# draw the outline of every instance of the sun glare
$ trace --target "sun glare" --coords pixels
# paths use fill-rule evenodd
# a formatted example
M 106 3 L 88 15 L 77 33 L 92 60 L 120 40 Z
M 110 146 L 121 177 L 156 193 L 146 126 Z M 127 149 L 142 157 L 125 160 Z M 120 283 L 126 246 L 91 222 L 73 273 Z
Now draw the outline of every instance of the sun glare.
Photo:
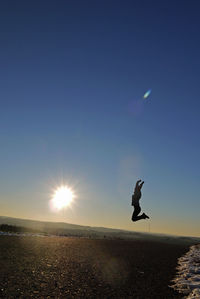
M 53 197 L 51 201 L 53 209 L 60 210 L 69 206 L 72 201 L 74 197 L 74 194 L 71 189 L 66 186 L 61 186 L 55 191 Z

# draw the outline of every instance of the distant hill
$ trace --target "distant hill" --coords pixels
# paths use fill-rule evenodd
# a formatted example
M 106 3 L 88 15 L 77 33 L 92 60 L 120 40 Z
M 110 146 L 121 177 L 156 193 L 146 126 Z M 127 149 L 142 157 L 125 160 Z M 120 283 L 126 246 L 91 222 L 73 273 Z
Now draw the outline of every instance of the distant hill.
M 15 218 L 3 216 L 0 216 L 0 224 L 6 224 L 20 226 L 29 228 L 42 231 L 51 230 L 72 230 L 89 231 L 106 232 L 118 232 L 122 230 L 117 229 L 113 229 L 107 228 L 84 226 L 73 224 L 66 223 L 62 222 L 53 222 L 41 221 L 25 219 Z
M 163 242 L 170 242 L 191 244 L 200 243 L 200 238 L 175 236 L 168 235 L 154 234 L 138 232 L 115 229 L 100 227 L 83 226 L 61 222 L 50 222 L 33 220 L 14 218 L 10 217 L 0 216 L 0 225 L 7 225 L 11 227 L 19 227 L 13 230 L 20 231 L 28 231 L 45 234 L 51 235 L 68 236 L 87 237 L 94 238 L 109 238 L 132 239 L 137 239 L 153 240 Z

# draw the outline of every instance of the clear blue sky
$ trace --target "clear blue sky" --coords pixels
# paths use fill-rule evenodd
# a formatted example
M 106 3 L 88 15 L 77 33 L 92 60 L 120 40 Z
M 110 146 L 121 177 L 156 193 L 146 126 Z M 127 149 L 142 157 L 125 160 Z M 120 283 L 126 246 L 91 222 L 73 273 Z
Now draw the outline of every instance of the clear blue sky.
M 128 1 L 88 1 L 84 0 L 14 1 L 7 0 L 0 3 L 0 99 L 1 103 L 0 116 L 0 215 L 100 226 L 114 227 L 140 231 L 147 231 L 149 222 L 152 231 L 187 235 L 200 235 L 199 211 L 200 207 L 199 185 L 200 145 L 199 133 L 200 125 L 200 98 L 199 94 L 200 78 L 200 21 L 199 17 L 200 1 Z M 48 203 L 53 189 L 63 183 L 72 186 L 77 196 L 72 207 L 59 213 L 50 212 Z M 138 178 L 144 179 L 143 196 L 141 200 L 142 209 L 151 217 L 150 222 L 146 221 L 134 223 L 130 220 L 132 209 L 130 204 L 133 185 Z M 149 89 L 153 90 L 148 99 L 144 100 L 142 95 Z

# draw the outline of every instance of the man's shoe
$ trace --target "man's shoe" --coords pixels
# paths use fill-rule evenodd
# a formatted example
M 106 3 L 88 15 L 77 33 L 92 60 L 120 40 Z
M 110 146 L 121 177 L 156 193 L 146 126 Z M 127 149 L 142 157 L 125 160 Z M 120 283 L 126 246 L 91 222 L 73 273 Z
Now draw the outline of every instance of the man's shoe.
M 149 218 L 144 212 L 142 215 L 144 219 L 149 219 Z

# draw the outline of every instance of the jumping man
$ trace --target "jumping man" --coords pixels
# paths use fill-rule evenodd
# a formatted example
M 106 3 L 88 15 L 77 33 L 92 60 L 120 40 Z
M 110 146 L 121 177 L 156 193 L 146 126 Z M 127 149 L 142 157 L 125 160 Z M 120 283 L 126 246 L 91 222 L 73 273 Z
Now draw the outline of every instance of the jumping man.
M 142 195 L 141 192 L 142 187 L 144 183 L 144 181 L 138 180 L 136 183 L 134 191 L 134 194 L 132 196 L 132 205 L 134 208 L 134 210 L 132 216 L 132 221 L 135 221 L 133 222 L 143 219 L 149 219 L 149 218 L 144 212 L 142 215 L 138 216 L 141 211 L 141 207 L 140 206 L 139 201 Z

